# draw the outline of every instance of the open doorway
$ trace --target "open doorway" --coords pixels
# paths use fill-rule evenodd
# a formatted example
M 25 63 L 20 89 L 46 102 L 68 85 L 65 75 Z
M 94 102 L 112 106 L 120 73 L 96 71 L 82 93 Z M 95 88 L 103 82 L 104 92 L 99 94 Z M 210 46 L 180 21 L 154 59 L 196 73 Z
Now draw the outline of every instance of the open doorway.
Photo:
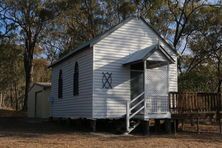
M 131 65 L 130 78 L 130 82 L 131 96 L 131 100 L 138 96 L 139 95 L 143 92 L 144 92 L 144 64 L 142 61 L 141 63 L 133 64 Z

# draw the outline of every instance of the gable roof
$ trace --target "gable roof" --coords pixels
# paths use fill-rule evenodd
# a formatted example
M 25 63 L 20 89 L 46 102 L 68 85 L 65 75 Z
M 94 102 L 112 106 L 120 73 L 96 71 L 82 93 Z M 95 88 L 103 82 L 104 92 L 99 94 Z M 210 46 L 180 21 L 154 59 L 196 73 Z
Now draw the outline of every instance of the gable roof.
M 173 63 L 175 62 L 173 58 L 165 51 L 163 47 L 158 44 L 154 45 L 153 45 L 145 48 L 141 50 L 135 52 L 130 55 L 129 56 L 129 57 L 125 63 L 122 64 L 125 65 L 141 62 L 144 61 L 152 55 L 155 51 L 159 50 L 163 56 L 167 59 L 168 62 L 169 60 L 169 63 Z
M 178 54 L 175 48 L 164 39 L 154 28 L 150 23 L 149 23 L 142 17 L 141 17 L 132 16 L 124 20 L 115 26 L 112 27 L 108 30 L 94 38 L 84 43 L 78 47 L 74 49 L 63 57 L 53 63 L 49 66 L 49 68 L 54 66 L 71 57 L 76 53 L 83 50 L 93 46 L 94 44 L 98 43 L 98 42 L 106 37 L 119 28 L 131 20 L 136 18 L 140 19 L 158 36 L 161 41 L 162 41 L 173 51 L 177 54 Z
M 47 87 L 51 87 L 51 83 L 49 82 L 35 82 L 37 83 L 33 83 L 36 85 L 47 88 Z
M 34 86 L 39 86 L 43 88 L 44 89 L 52 88 L 51 87 L 51 83 L 49 82 L 35 82 L 37 83 L 33 83 L 29 90 L 30 92 L 31 90 Z

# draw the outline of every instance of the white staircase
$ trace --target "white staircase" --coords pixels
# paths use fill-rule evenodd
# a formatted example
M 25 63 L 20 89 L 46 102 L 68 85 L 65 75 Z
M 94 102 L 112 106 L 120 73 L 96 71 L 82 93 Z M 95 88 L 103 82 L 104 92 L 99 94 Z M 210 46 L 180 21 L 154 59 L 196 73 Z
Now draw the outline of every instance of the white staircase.
M 140 94 L 132 100 L 131 101 L 127 101 L 126 106 L 126 130 L 127 134 L 128 134 L 133 131 L 136 127 L 138 127 L 141 122 L 139 121 L 134 121 L 132 120 L 136 118 L 134 117 L 143 111 L 143 115 L 144 114 L 145 108 L 145 98 L 144 96 L 145 92 L 143 92 Z

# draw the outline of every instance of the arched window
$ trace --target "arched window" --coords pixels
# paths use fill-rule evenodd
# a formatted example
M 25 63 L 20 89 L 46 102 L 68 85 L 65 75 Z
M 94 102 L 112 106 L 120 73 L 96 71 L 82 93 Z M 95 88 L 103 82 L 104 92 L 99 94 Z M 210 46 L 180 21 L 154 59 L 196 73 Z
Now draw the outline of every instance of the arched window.
M 58 86 L 58 98 L 62 98 L 63 96 L 63 81 L 62 70 L 60 70 L 59 73 Z
M 79 69 L 78 62 L 75 63 L 73 78 L 73 94 L 74 96 L 79 95 Z

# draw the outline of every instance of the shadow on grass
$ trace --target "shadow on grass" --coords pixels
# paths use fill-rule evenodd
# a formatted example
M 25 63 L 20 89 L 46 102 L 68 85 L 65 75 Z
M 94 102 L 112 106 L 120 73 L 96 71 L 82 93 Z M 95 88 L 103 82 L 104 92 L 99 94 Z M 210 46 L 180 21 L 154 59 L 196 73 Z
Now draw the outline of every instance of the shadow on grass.
M 86 133 L 90 131 L 88 129 L 84 129 L 80 130 L 75 128 L 70 124 L 65 123 L 61 122 L 54 122 L 45 120 L 37 119 L 32 119 L 24 117 L 0 117 L 0 138 L 3 137 L 14 137 L 12 136 L 18 137 L 37 138 L 45 135 L 56 134 L 74 134 L 80 132 L 83 134 L 88 134 Z
M 63 135 L 71 135 L 70 139 L 71 137 L 72 139 L 72 135 L 77 136 L 81 136 L 81 138 L 96 138 L 100 141 L 132 141 L 136 142 L 142 140 L 144 140 L 151 141 L 155 139 L 175 140 L 187 141 L 185 142 L 194 141 L 204 143 L 221 143 L 222 145 L 222 135 L 217 134 L 213 133 L 203 133 L 199 134 L 190 132 L 180 132 L 176 134 L 176 136 L 173 134 L 155 134 L 151 133 L 151 136 L 145 136 L 142 134 L 136 134 L 132 136 L 126 136 L 114 134 L 112 132 L 100 130 L 99 129 L 98 133 L 101 133 L 106 136 L 102 136 L 99 134 L 91 134 L 89 128 L 83 128 L 84 126 L 77 128 L 78 126 L 71 123 L 67 123 L 67 121 L 53 122 L 36 119 L 31 119 L 23 117 L 0 117 L 0 138 L 14 137 L 17 138 L 39 138 L 43 137 L 47 135 L 54 135 L 59 136 L 60 134 Z

